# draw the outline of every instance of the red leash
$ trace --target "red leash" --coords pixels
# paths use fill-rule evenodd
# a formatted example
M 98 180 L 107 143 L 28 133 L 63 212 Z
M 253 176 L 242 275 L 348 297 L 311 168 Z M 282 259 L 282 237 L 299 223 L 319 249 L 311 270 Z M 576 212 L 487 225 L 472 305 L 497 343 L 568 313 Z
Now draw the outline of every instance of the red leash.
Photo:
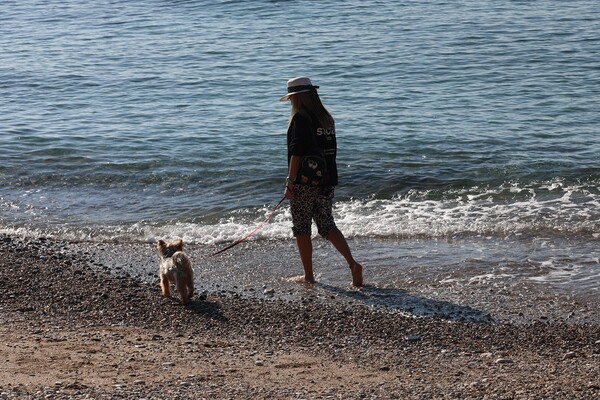
M 214 256 L 224 252 L 241 243 L 245 241 L 255 233 L 261 229 L 262 227 L 268 223 L 275 212 L 278 209 L 285 199 L 285 195 L 277 204 L 273 210 L 262 223 L 258 225 L 255 229 L 242 238 L 234 242 L 228 246 L 210 255 Z

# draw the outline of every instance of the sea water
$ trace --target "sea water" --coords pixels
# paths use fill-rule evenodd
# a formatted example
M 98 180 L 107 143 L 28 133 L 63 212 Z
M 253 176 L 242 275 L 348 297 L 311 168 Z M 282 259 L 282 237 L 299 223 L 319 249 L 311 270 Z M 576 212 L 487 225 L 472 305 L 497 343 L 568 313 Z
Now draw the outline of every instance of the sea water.
M 180 238 L 209 252 L 245 235 L 263 221 L 282 197 L 287 167 L 285 134 L 290 104 L 277 102 L 286 91 L 286 79 L 308 74 L 336 120 L 340 184 L 336 189 L 335 219 L 360 260 L 368 266 L 371 281 L 381 286 L 406 284 L 406 274 L 441 284 L 457 281 L 490 280 L 508 277 L 598 294 L 600 271 L 600 9 L 595 1 L 416 1 L 295 1 L 22 1 L 0 2 L 0 233 L 101 243 L 152 243 L 158 238 Z M 286 202 L 250 240 L 263 249 L 260 258 L 269 274 L 284 275 L 294 252 L 289 209 Z M 322 281 L 337 283 L 341 261 L 334 254 L 318 267 Z M 218 265 L 224 277 L 232 267 L 225 262 Z M 329 254 L 331 247 L 318 243 L 317 250 Z M 264 256 L 275 242 L 274 254 Z

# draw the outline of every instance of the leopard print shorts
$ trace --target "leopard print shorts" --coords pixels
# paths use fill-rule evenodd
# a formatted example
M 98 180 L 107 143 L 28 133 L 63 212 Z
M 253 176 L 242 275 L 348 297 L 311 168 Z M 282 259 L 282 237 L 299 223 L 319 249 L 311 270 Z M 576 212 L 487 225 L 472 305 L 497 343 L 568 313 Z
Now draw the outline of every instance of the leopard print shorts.
M 293 225 L 292 230 L 295 237 L 302 235 L 311 235 L 312 222 L 313 218 L 318 228 L 318 232 L 322 237 L 326 237 L 332 229 L 336 228 L 332 212 L 333 199 L 334 195 L 334 187 L 322 188 L 296 184 L 293 189 L 294 198 L 290 200 L 290 206 Z

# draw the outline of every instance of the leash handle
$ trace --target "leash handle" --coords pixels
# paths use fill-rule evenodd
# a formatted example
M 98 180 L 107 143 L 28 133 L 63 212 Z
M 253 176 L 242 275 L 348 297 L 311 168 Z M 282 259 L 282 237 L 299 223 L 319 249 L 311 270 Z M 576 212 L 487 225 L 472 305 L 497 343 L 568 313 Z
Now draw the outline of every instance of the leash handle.
M 237 240 L 231 244 L 224 248 L 212 254 L 211 253 L 211 257 L 222 253 L 241 243 L 245 241 L 258 231 L 268 223 L 275 212 L 278 209 L 285 199 L 285 195 L 277 204 L 272 211 L 262 223 L 258 225 L 255 229 L 242 238 Z

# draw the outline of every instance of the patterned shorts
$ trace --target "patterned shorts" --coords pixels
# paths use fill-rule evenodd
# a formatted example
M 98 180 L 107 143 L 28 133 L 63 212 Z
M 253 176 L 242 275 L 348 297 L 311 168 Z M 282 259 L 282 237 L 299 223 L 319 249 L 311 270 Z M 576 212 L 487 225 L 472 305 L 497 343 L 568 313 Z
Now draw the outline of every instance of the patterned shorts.
M 293 226 L 292 230 L 295 237 L 302 235 L 311 235 L 312 220 L 314 219 L 318 229 L 318 233 L 323 237 L 326 237 L 332 229 L 336 228 L 333 217 L 332 210 L 334 191 L 333 187 L 323 189 L 315 187 L 296 184 L 293 190 L 294 197 L 290 200 L 290 204 Z

